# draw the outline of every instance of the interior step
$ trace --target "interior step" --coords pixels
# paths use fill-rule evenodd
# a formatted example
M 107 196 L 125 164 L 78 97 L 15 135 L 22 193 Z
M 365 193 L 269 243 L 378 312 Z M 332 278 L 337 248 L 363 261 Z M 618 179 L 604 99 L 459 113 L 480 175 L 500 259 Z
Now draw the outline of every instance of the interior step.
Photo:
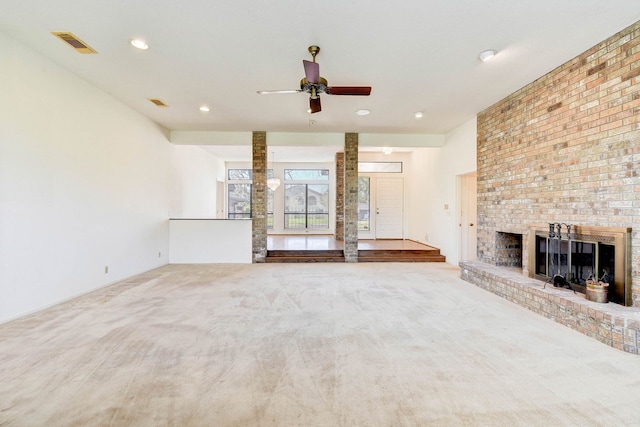
M 358 250 L 358 262 L 446 262 L 446 257 L 440 254 L 440 249 L 418 249 L 388 250 L 379 249 L 375 250 Z M 268 250 L 265 261 L 269 263 L 310 263 L 317 262 L 345 262 L 344 254 L 343 250 Z
M 446 262 L 446 257 L 440 254 L 440 249 L 433 249 L 417 249 L 413 250 L 409 249 L 401 250 L 358 250 L 358 262 Z
M 265 261 L 269 263 L 301 263 L 324 262 L 345 262 L 343 250 L 269 250 L 268 249 Z

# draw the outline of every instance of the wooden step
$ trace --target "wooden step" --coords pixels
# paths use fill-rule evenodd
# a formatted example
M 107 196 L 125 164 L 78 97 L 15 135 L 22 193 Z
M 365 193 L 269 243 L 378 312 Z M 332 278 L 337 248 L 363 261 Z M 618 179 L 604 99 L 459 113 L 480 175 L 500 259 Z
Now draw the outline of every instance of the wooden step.
M 345 262 L 343 250 L 268 250 L 265 261 L 269 263 L 301 263 L 324 262 Z
M 358 262 L 446 262 L 446 257 L 440 254 L 440 249 L 412 249 L 392 250 L 388 249 L 364 250 L 358 250 Z M 268 250 L 265 262 L 272 263 L 301 263 L 324 262 L 345 262 L 344 254 L 343 250 Z
M 440 254 L 440 250 L 434 248 L 432 249 L 414 249 L 392 250 L 358 250 L 358 262 L 446 262 L 446 257 Z

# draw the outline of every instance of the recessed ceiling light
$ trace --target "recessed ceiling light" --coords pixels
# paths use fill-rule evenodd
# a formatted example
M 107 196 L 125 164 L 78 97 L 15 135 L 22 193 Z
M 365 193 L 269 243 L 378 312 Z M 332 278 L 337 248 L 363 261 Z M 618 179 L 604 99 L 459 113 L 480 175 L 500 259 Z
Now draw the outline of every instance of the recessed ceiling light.
M 370 114 L 371 113 L 370 110 L 366 109 L 360 109 L 355 112 L 355 113 L 360 116 L 365 116 Z
M 211 109 L 207 106 L 204 105 L 200 107 L 199 110 L 203 112 L 209 112 L 210 110 Z
M 484 62 L 488 61 L 489 60 L 495 56 L 497 52 L 496 50 L 490 49 L 491 50 L 486 50 L 481 52 L 479 55 L 479 59 Z
M 132 39 L 130 42 L 132 46 L 133 46 L 139 49 L 144 50 L 148 49 L 149 47 L 144 40 L 140 39 Z
M 419 119 L 423 117 L 423 112 L 419 111 L 414 113 L 414 117 L 417 119 Z

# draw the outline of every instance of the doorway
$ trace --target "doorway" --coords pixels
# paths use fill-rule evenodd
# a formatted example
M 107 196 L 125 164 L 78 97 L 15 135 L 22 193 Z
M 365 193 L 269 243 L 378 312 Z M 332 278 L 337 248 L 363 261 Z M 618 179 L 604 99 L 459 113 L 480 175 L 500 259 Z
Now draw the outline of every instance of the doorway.
M 460 208 L 459 217 L 459 260 L 473 261 L 477 260 L 477 175 L 476 172 L 459 176 L 459 204 Z
M 404 178 L 396 178 L 376 177 L 371 175 L 359 175 L 358 221 L 359 239 L 404 239 Z

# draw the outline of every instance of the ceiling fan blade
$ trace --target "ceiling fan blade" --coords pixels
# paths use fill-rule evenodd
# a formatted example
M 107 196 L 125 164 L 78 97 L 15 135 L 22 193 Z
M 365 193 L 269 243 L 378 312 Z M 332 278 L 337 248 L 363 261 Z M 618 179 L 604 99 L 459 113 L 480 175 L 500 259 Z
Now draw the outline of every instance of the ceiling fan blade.
M 303 92 L 300 90 L 290 89 L 292 90 L 261 90 L 256 92 L 259 94 L 283 94 L 296 93 Z
M 372 87 L 360 86 L 333 86 L 326 88 L 325 93 L 332 95 L 342 95 L 365 96 L 369 96 L 371 92 Z
M 312 62 L 303 59 L 304 70 L 305 68 L 305 74 L 307 81 L 312 84 L 317 84 L 320 82 L 319 65 L 318 63 Z
M 310 112 L 313 114 L 321 111 L 321 104 L 320 97 L 315 97 L 317 98 L 310 98 Z

